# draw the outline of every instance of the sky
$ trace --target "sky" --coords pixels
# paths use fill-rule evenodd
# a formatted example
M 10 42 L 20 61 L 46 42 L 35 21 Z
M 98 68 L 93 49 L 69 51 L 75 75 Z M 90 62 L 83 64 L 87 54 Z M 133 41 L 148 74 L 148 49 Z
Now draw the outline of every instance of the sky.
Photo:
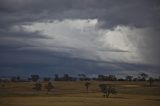
M 159 45 L 160 39 L 160 0 L 0 0 L 0 76 L 7 76 L 16 75 L 27 76 L 33 74 L 38 74 L 42 76 L 52 76 L 55 74 L 68 74 L 72 75 L 85 74 L 91 76 L 95 76 L 99 74 L 107 75 L 112 74 L 120 76 L 133 75 L 137 75 L 143 72 L 148 74 L 151 76 L 160 76 L 160 49 Z

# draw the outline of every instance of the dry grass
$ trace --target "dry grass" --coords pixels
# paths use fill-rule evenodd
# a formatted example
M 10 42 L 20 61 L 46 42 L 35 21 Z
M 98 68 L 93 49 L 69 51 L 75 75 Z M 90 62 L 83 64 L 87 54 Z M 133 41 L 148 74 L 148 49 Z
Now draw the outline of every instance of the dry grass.
M 124 97 L 105 98 L 86 97 L 9 97 L 1 98 L 1 106 L 108 106 L 106 105 L 113 106 L 159 106 L 160 101 L 159 100 L 154 97 L 150 97 L 151 99 L 144 99 L 147 98 L 146 96 L 141 98 L 141 96 L 137 98 L 138 97 L 131 97 L 126 95 L 122 95 L 126 97 L 122 98 Z
M 85 90 L 84 82 L 78 81 L 80 82 L 54 82 L 55 89 L 51 92 L 48 94 L 46 94 L 46 90 L 44 89 L 41 91 L 36 91 L 32 89 L 34 84 L 29 82 L 23 83 L 5 83 L 5 87 L 1 87 L 1 84 L 0 87 L 0 106 L 159 106 L 160 102 L 160 89 L 159 91 L 160 86 L 159 82 L 155 82 L 156 87 L 149 87 L 145 86 L 149 83 L 145 82 L 101 82 L 95 81 L 91 82 L 91 85 L 89 89 L 89 93 L 86 93 L 86 88 Z M 116 88 L 119 94 L 115 95 L 111 95 L 110 98 L 104 98 L 102 97 L 102 93 L 99 92 L 99 87 L 97 86 L 101 83 L 108 83 L 113 84 Z M 43 83 L 44 87 L 45 83 Z

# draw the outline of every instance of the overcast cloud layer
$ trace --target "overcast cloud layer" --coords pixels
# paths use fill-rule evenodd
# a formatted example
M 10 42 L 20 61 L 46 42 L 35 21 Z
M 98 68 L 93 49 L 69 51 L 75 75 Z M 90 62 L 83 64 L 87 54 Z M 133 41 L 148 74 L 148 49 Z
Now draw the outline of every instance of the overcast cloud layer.
M 160 76 L 160 49 L 159 45 L 160 39 L 160 4 L 159 0 L 0 0 L 0 75 L 29 75 L 35 73 L 47 76 L 57 74 L 55 73 L 62 74 L 68 73 L 74 75 L 81 73 L 92 75 L 103 74 L 113 74 L 120 75 L 137 74 L 141 72 L 145 72 L 154 76 Z

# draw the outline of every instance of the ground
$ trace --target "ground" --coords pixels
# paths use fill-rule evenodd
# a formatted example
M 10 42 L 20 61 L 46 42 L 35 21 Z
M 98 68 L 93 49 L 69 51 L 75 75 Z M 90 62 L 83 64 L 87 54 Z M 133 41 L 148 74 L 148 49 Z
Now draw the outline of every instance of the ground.
M 55 87 L 51 92 L 47 93 L 46 89 L 44 87 L 46 83 L 43 83 L 43 87 L 42 91 L 36 91 L 32 89 L 34 86 L 34 82 L 17 82 L 15 83 L 11 82 L 5 83 L 1 83 L 0 88 L 0 106 L 159 106 L 160 102 L 160 84 L 159 82 L 155 82 L 153 86 L 154 87 L 148 87 L 149 83 L 147 82 L 140 82 L 114 81 L 108 82 L 95 81 L 91 81 L 91 84 L 89 88 L 89 92 L 87 94 L 84 83 L 86 83 L 82 81 L 70 82 L 56 81 L 58 82 L 53 82 L 53 83 Z M 118 93 L 116 95 L 112 95 L 111 94 L 109 98 L 103 98 L 103 93 L 101 93 L 98 85 L 103 83 L 112 84 L 116 88 Z

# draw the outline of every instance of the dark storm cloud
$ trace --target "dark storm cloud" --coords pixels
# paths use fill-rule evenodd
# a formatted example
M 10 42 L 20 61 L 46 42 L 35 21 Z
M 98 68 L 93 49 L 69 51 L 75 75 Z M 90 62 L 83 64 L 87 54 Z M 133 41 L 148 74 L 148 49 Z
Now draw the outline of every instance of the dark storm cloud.
M 61 70 L 62 73 L 65 73 L 65 70 L 72 70 L 68 73 L 73 73 L 73 70 L 79 70 L 74 73 L 78 73 L 82 71 L 90 73 L 104 73 L 107 69 L 109 73 L 110 72 L 118 71 L 114 73 L 122 72 L 125 70 L 142 70 L 151 69 L 153 70 L 160 69 L 159 66 L 148 66 L 144 64 L 139 64 L 119 63 L 106 63 L 106 67 L 101 67 L 97 64 L 102 62 L 100 61 L 81 60 L 77 60 L 70 58 L 68 54 L 62 53 L 53 52 L 45 51 L 27 51 L 19 50 L 19 48 L 28 47 L 34 47 L 34 41 L 27 42 L 27 39 L 47 39 L 49 38 L 44 36 L 39 32 L 28 32 L 22 29 L 16 30 L 13 28 L 18 25 L 28 25 L 33 23 L 31 22 L 42 22 L 67 19 L 98 19 L 102 24 L 101 28 L 106 28 L 111 29 L 119 25 L 129 26 L 139 28 L 150 28 L 154 30 L 149 35 L 143 36 L 142 42 L 138 43 L 138 49 L 146 60 L 147 61 L 156 61 L 156 64 L 160 64 L 160 60 L 159 56 L 160 52 L 159 45 L 160 38 L 159 34 L 160 24 L 159 26 L 160 14 L 160 4 L 159 0 L 0 0 L 0 58 L 0 62 L 1 70 L 9 70 L 5 67 L 10 67 L 15 70 L 19 68 L 22 69 L 27 65 L 28 69 L 35 69 L 39 70 L 44 65 L 45 68 L 41 69 L 42 70 Z M 137 45 L 136 39 L 138 38 L 129 37 L 133 44 Z M 114 64 L 121 68 L 115 68 Z M 0 75 L 1 74 L 6 72 L 1 71 Z M 32 68 L 36 66 L 40 68 Z M 102 71 L 96 71 L 100 69 Z M 159 73 L 158 71 L 155 72 Z
M 79 0 L 26 0 L 11 0 L 13 1 L 7 0 L 1 0 L 0 4 L 1 18 L 1 25 L 12 24 L 16 23 L 21 23 L 44 20 L 49 19 L 55 19 L 76 18 L 97 18 L 100 20 L 105 22 L 104 24 L 108 27 L 112 26 L 121 25 L 125 25 L 142 26 L 140 27 L 149 26 L 159 26 L 158 21 L 160 20 L 160 16 L 159 11 L 160 11 L 159 2 L 158 0 L 127 0 L 123 0 L 119 1 L 115 0 L 110 1 L 110 0 Z
M 154 75 L 158 74 L 157 69 L 160 68 L 159 66 L 148 65 L 144 64 L 138 64 L 118 62 L 95 61 L 93 60 L 84 59 L 76 58 L 69 58 L 66 53 L 64 57 L 64 54 L 56 52 L 41 51 L 31 50 L 30 51 L 10 50 L 10 52 L 4 53 L 0 52 L 0 58 L 4 61 L 0 61 L 0 75 L 26 75 L 24 76 L 29 75 L 32 73 L 38 74 L 42 76 L 53 76 L 54 74 L 58 74 L 62 75 L 66 73 L 73 75 L 78 75 L 76 74 L 83 73 L 89 75 L 105 74 L 126 75 L 128 74 L 137 75 L 133 72 L 137 72 L 137 70 L 140 72 L 148 72 L 146 73 L 154 76 Z M 152 71 L 149 70 L 151 69 Z
M 0 29 L 0 50 L 1 52 L 5 52 L 5 50 L 9 50 L 26 47 L 33 47 L 33 44 L 31 43 L 27 43 L 27 40 L 36 39 L 50 39 L 49 37 L 45 36 L 43 36 L 40 32 L 36 31 L 38 32 L 28 32 L 22 29 L 16 30 L 14 29 L 16 28 L 12 29 L 8 28 L 6 29 Z

